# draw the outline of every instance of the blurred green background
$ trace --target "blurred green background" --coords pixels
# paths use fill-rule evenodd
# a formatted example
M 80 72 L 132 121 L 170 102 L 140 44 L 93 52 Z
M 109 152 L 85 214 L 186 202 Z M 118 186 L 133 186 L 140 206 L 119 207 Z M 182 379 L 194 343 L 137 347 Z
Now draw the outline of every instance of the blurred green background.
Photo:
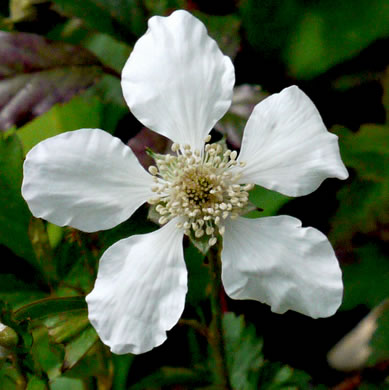
M 229 143 L 238 148 L 245 122 L 253 106 L 266 96 L 295 83 L 306 92 L 317 106 L 329 130 L 339 135 L 342 157 L 350 172 L 348 181 L 327 180 L 311 195 L 293 199 L 256 187 L 251 201 L 265 210 L 262 215 L 288 214 L 300 218 L 305 226 L 314 226 L 329 236 L 342 267 L 345 287 L 344 300 L 339 312 L 331 318 L 315 320 L 291 312 L 281 315 L 272 314 L 268 307 L 257 302 L 224 300 L 224 324 L 227 361 L 232 384 L 237 389 L 389 389 L 389 310 L 387 304 L 379 305 L 389 297 L 389 211 L 388 198 L 389 176 L 388 156 L 389 152 L 389 3 L 385 0 L 243 0 L 239 1 L 151 0 L 1 0 L 0 9 L 0 322 L 12 327 L 18 335 L 18 342 L 9 348 L 11 355 L 0 359 L 0 389 L 76 389 L 212 389 L 212 362 L 205 339 L 191 325 L 191 318 L 206 325 L 209 315 L 207 296 L 208 273 L 201 254 L 186 241 L 185 256 L 189 270 L 189 290 L 183 320 L 171 331 L 166 344 L 144 355 L 111 356 L 88 323 L 83 297 L 93 287 L 99 258 L 104 250 L 119 239 L 137 233 L 152 231 L 157 226 L 146 220 L 147 208 L 143 207 L 128 221 L 109 231 L 87 234 L 68 228 L 62 229 L 32 217 L 20 193 L 23 157 L 37 142 L 59 133 L 84 127 L 105 129 L 133 147 L 141 161 L 146 165 L 145 146 L 164 151 L 167 142 L 143 128 L 126 107 L 120 88 L 120 72 L 136 41 L 146 30 L 148 18 L 154 15 L 168 15 L 176 9 L 185 8 L 202 20 L 225 54 L 232 58 L 236 69 L 237 86 L 233 107 L 214 130 L 215 135 L 225 134 Z M 327 362 L 326 353 L 368 314 L 374 325 L 371 332 L 357 334 L 350 344 L 338 347 L 336 361 Z M 366 358 L 358 362 L 354 358 L 361 350 L 368 351 Z

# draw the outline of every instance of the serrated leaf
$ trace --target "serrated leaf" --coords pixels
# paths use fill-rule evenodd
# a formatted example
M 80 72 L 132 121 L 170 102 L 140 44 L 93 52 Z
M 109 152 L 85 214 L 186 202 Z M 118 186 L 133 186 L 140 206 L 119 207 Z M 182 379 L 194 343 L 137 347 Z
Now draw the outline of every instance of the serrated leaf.
M 251 390 L 257 389 L 257 384 L 259 372 L 263 362 L 262 349 L 263 341 L 256 336 L 256 331 L 253 325 L 246 326 L 242 315 L 238 317 L 232 313 L 228 313 L 223 316 L 224 339 L 227 362 L 231 383 L 233 388 Z
M 30 218 L 30 214 L 27 205 L 21 195 L 22 173 L 23 156 L 21 144 L 17 136 L 13 133 L 7 137 L 0 133 L 0 202 L 2 206 L 0 210 L 0 243 L 8 247 L 17 255 L 27 260 L 32 264 L 36 265 L 36 260 L 34 252 L 28 236 L 28 230 Z
M 1 60 L 0 75 L 0 130 L 5 130 L 15 125 L 18 126 L 45 112 L 55 103 L 67 101 L 76 94 L 94 84 L 102 74 L 99 60 L 91 53 L 85 49 L 60 42 L 50 41 L 38 35 L 23 33 L 9 33 L 0 31 L 0 56 Z
M 124 39 L 128 41 L 134 40 L 134 36 L 139 36 L 146 31 L 146 20 L 140 0 L 83 0 L 82 2 L 71 0 L 54 0 L 54 2 L 66 16 L 71 16 L 80 18 L 91 28 L 100 32 L 109 34 L 122 40 Z
M 28 319 L 33 320 L 42 319 L 48 316 L 57 314 L 65 312 L 74 311 L 83 309 L 86 310 L 87 306 L 86 307 L 85 297 L 80 297 L 76 297 L 56 298 L 46 298 L 32 303 L 22 307 L 15 312 L 14 315 L 15 319 L 20 320 L 28 318 Z

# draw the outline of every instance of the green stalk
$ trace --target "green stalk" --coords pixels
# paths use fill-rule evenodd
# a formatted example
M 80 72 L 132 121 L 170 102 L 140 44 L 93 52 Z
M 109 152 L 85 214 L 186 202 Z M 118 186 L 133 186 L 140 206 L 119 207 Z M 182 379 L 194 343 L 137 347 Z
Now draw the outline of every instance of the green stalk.
M 211 287 L 210 296 L 212 319 L 209 330 L 208 339 L 214 358 L 216 371 L 215 375 L 216 384 L 219 390 L 230 390 L 232 389 L 230 384 L 226 361 L 225 351 L 223 337 L 222 311 L 220 299 L 222 290 L 221 277 L 221 267 L 220 256 L 221 250 L 220 245 L 209 248 L 207 256 L 209 265 L 210 277 L 210 283 Z

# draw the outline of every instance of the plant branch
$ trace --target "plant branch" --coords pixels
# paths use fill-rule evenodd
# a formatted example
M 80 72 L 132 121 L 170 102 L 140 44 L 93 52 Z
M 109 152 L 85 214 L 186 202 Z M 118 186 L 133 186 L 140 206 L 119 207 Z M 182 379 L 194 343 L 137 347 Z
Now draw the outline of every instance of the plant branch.
M 216 384 L 219 389 L 227 390 L 231 390 L 226 360 L 223 335 L 222 310 L 220 296 L 221 298 L 222 288 L 220 274 L 221 276 L 220 255 L 221 249 L 220 244 L 210 248 L 207 256 L 209 264 L 211 290 L 210 295 L 212 318 L 208 335 L 208 340 L 214 356 L 216 372 Z

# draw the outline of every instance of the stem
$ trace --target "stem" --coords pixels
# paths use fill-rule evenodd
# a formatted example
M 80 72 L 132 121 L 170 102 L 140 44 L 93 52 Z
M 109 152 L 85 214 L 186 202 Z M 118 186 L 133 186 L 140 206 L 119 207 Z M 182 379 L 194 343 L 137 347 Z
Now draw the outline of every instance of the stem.
M 222 311 L 220 297 L 222 292 L 222 288 L 220 276 L 221 275 L 220 256 L 220 249 L 214 246 L 209 249 L 207 257 L 208 258 L 211 281 L 210 285 L 211 288 L 210 295 L 212 318 L 209 330 L 208 340 L 213 353 L 216 367 L 216 384 L 220 390 L 231 390 L 231 386 L 229 380 L 224 347 L 223 336 Z

